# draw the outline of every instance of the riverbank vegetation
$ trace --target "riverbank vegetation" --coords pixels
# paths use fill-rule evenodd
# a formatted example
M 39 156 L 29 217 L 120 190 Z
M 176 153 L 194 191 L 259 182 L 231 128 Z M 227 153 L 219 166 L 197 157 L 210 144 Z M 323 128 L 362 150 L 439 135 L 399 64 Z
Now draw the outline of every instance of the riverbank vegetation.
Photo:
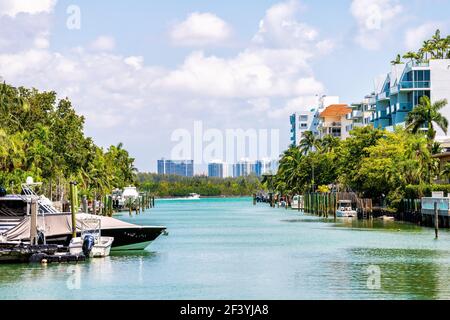
M 36 89 L 18 88 L 2 83 L 0 87 L 0 185 L 4 186 L 10 192 L 20 192 L 20 184 L 24 182 L 29 175 L 36 181 L 43 181 L 43 191 L 50 197 L 56 200 L 62 200 L 69 181 L 77 181 L 81 192 L 89 195 L 98 194 L 106 194 L 116 187 L 123 187 L 134 182 L 135 176 L 134 161 L 122 145 L 112 146 L 105 150 L 95 144 L 91 138 L 85 136 L 83 131 L 85 119 L 76 113 L 69 99 L 57 99 L 57 92 L 40 92 Z
M 448 122 L 439 112 L 448 102 L 444 100 L 431 104 L 429 97 L 423 97 L 414 111 L 409 114 L 406 128 L 396 127 L 393 133 L 368 126 L 354 129 L 351 133 L 350 137 L 343 141 L 330 136 L 319 139 L 310 133 L 306 134 L 298 147 L 293 145 L 281 156 L 279 172 L 270 180 L 274 190 L 284 194 L 293 195 L 313 191 L 325 192 L 331 189 L 338 189 L 356 192 L 362 197 L 386 201 L 390 206 L 395 208 L 404 197 L 416 198 L 430 193 L 434 190 L 450 190 L 445 186 L 431 184 L 435 180 L 439 178 L 448 180 L 450 173 L 450 167 L 446 167 L 440 172 L 439 160 L 432 155 L 440 152 L 440 145 L 434 141 L 436 133 L 435 125 L 439 126 L 446 133 L 448 128 Z M 267 187 L 270 181 L 265 181 Z
M 235 178 L 213 178 L 204 176 L 184 177 L 169 175 L 162 175 L 147 173 L 137 173 L 137 180 L 142 190 L 150 192 L 159 197 L 185 197 L 192 193 L 196 193 L 202 196 L 249 196 L 262 188 L 260 179 L 255 176 L 251 176 Z

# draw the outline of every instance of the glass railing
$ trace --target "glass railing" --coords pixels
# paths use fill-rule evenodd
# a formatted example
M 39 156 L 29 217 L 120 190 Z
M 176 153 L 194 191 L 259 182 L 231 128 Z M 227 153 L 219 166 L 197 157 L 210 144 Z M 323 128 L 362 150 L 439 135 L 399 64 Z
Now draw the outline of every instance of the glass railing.
M 428 67 L 430 66 L 429 62 L 421 62 L 411 61 L 413 62 L 409 62 L 408 65 L 410 67 Z
M 400 88 L 403 89 L 417 89 L 430 88 L 431 86 L 431 85 L 430 81 L 404 81 L 400 83 Z
M 377 100 L 385 100 L 389 98 L 390 93 L 388 90 L 387 92 L 383 92 L 378 94 L 377 96 Z

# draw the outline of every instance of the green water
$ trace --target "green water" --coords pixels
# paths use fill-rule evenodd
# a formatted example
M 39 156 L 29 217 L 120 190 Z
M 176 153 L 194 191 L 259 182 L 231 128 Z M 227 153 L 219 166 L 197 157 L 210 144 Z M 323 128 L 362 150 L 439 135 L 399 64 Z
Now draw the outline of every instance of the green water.
M 141 215 L 129 217 L 128 213 L 118 218 L 138 224 L 166 225 L 170 235 L 158 238 L 145 252 L 132 254 L 115 254 L 110 257 L 76 265 L 0 265 L 0 299 L 299 299 L 450 299 L 450 233 L 442 230 L 439 241 L 434 241 L 434 230 L 399 223 L 378 221 L 373 223 L 344 220 L 338 222 L 302 215 L 295 211 L 269 208 L 265 205 L 253 206 L 250 199 L 203 199 L 199 201 L 158 201 L 156 208 Z M 374 267 L 381 271 L 379 286 L 368 286 L 368 270 Z

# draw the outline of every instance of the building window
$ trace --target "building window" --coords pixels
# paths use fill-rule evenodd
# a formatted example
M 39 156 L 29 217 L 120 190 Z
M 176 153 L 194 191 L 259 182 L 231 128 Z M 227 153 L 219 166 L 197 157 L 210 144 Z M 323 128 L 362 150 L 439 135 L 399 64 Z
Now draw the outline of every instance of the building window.
M 307 123 L 301 123 L 300 125 L 300 129 L 306 129 L 308 127 Z
M 303 121 L 304 122 L 308 121 L 308 116 L 306 115 L 300 115 L 299 117 L 299 121 Z

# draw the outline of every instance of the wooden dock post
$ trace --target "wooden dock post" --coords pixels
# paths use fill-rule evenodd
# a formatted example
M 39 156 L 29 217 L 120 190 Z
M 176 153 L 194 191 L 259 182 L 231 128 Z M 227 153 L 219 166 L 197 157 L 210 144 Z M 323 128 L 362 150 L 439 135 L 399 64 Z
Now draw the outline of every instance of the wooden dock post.
M 37 201 L 32 199 L 30 209 L 31 216 L 30 229 L 30 244 L 32 245 L 36 245 L 37 243 L 37 210 L 38 212 L 37 205 Z
M 76 182 L 70 182 L 70 194 L 71 208 L 72 228 L 72 237 L 75 238 L 76 238 L 77 234 L 76 229 L 76 221 L 77 205 L 76 201 L 77 197 L 76 190 Z
M 335 223 L 337 220 L 336 212 L 337 210 L 337 206 L 338 200 L 339 198 L 337 193 L 335 193 L 334 196 L 334 210 L 333 214 Z
M 83 211 L 84 213 L 88 213 L 88 204 L 87 197 L 88 196 L 84 195 L 82 201 L 82 205 Z
M 436 201 L 434 204 L 434 210 L 435 230 L 435 239 L 438 239 L 439 235 L 439 215 L 438 204 Z
M 256 194 L 253 194 L 253 205 L 256 206 Z

